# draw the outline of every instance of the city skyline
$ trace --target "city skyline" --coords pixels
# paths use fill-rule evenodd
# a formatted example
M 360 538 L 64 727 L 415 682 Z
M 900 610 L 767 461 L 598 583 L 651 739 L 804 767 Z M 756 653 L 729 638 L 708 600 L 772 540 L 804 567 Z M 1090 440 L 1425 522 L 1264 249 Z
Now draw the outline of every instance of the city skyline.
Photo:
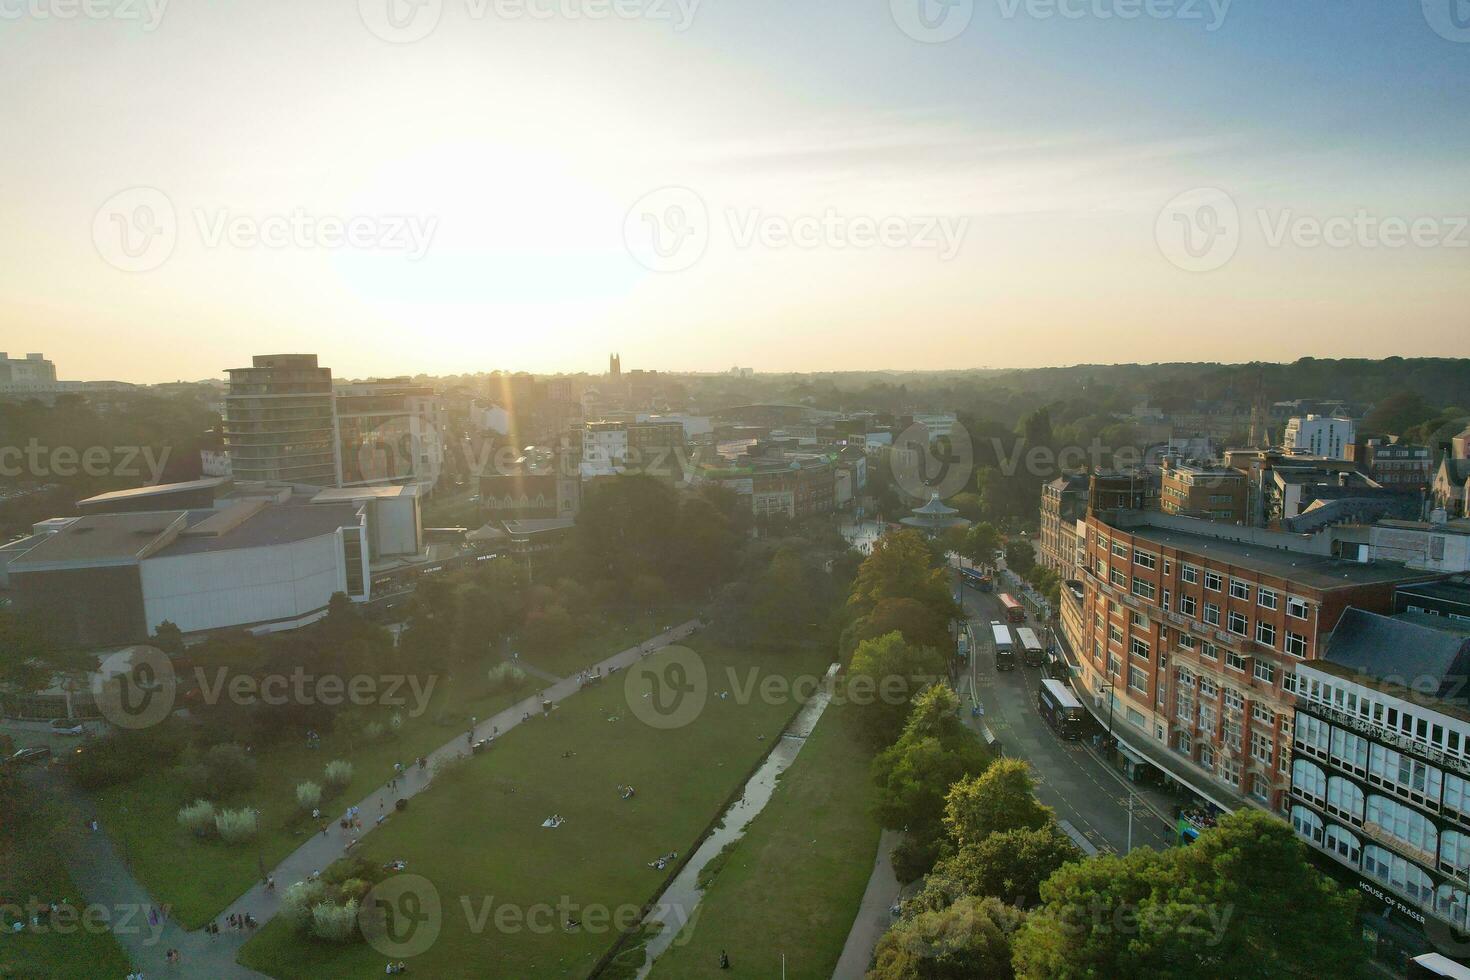
M 154 381 L 213 376 L 255 351 L 317 350 L 339 375 L 446 374 L 505 364 L 539 372 L 595 370 L 613 345 L 632 363 L 714 372 L 739 363 L 764 372 L 1155 361 L 1452 354 L 1461 348 L 1470 301 L 1466 232 L 1470 39 L 1434 6 L 1349 3 L 1339 15 L 1246 5 L 1011 2 L 913 8 L 903 0 L 841 15 L 774 4 L 630 3 L 616 17 L 593 5 L 434 3 L 402 10 L 366 0 L 321 11 L 268 2 L 244 10 L 119 6 L 114 18 L 20 16 L 7 20 L 0 74 L 17 97 L 6 110 L 25 139 L 0 165 L 11 231 L 0 257 L 11 273 L 0 298 L 5 347 L 46 350 L 71 378 Z

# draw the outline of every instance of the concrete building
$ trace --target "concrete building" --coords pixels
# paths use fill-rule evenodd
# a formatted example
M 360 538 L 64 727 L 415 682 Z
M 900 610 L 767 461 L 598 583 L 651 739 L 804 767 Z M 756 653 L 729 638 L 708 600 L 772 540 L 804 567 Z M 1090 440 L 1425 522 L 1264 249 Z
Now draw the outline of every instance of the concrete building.
M 1390 489 L 1412 492 L 1418 492 L 1429 486 L 1432 480 L 1434 467 L 1430 448 L 1425 446 L 1371 439 L 1364 444 L 1362 464 L 1367 475 L 1380 485 Z
M 337 385 L 334 389 L 342 486 L 355 486 L 414 482 L 431 489 L 444 467 L 443 411 L 431 387 L 412 383 L 407 377 Z
M 1086 474 L 1065 474 L 1042 486 L 1040 506 L 1039 561 L 1046 568 L 1067 579 L 1075 576 L 1077 550 L 1076 543 L 1076 528 L 1078 519 L 1086 513 L 1089 478 Z
M 1309 453 L 1339 460 L 1348 460 L 1355 440 L 1355 425 L 1352 419 L 1310 414 L 1289 418 L 1286 424 L 1283 443 L 1286 449 Z
M 1321 644 L 1350 606 L 1389 614 L 1396 585 L 1432 577 L 1426 573 L 1380 562 L 1360 562 L 1333 557 L 1331 535 L 1294 535 L 1140 510 L 1094 511 L 1088 518 L 1080 633 L 1075 639 L 1076 682 L 1084 702 L 1115 735 L 1131 765 L 1154 768 L 1224 810 L 1249 805 L 1286 813 L 1292 700 L 1288 679 L 1295 664 L 1320 657 Z
M 1249 479 L 1246 473 L 1221 465 L 1181 459 L 1166 455 L 1161 461 L 1161 483 L 1160 508 L 1165 513 L 1233 523 L 1245 523 L 1248 517 Z
M 1296 833 L 1330 864 L 1327 870 L 1361 893 L 1364 932 L 1410 956 L 1435 948 L 1429 937 L 1449 937 L 1449 930 L 1435 921 L 1466 931 L 1470 899 L 1470 714 L 1463 683 L 1470 669 L 1470 623 L 1453 623 L 1412 613 L 1388 616 L 1352 608 L 1341 618 L 1318 660 L 1296 666 L 1290 818 Z
M 47 390 L 46 386 L 55 384 L 57 380 L 55 365 L 41 353 L 28 353 L 22 358 L 10 358 L 7 352 L 0 352 L 0 384 L 20 386 L 36 385 L 38 390 Z
M 266 498 L 236 499 L 217 509 L 103 513 L 80 517 L 45 535 L 7 567 L 17 607 L 35 611 L 54 627 L 59 644 L 87 648 L 142 642 L 165 620 L 175 623 L 185 634 L 222 628 L 287 629 L 322 617 L 332 594 L 341 591 L 358 602 L 368 599 L 370 584 L 368 527 L 366 509 L 349 503 L 315 505 L 300 497 L 280 504 Z
M 243 481 L 279 481 L 324 487 L 341 485 L 341 471 L 331 369 L 318 366 L 316 354 L 264 355 L 253 357 L 252 367 L 229 369 L 230 387 L 226 397 L 225 438 L 235 477 Z

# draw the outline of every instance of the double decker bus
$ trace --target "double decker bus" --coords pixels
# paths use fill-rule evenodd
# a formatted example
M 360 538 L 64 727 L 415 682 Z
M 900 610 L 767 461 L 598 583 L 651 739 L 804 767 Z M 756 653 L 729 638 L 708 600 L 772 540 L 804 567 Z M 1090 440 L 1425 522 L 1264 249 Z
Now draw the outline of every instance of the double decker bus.
M 1040 714 L 1061 737 L 1067 739 L 1077 739 L 1082 736 L 1086 723 L 1085 708 L 1063 681 L 1049 678 L 1043 680 L 1038 692 L 1038 706 Z
M 997 671 L 1015 669 L 1015 656 L 1010 627 L 998 621 L 991 623 L 992 636 L 995 655 L 995 666 Z
M 966 567 L 961 569 L 961 577 L 965 584 L 982 592 L 989 592 L 993 590 L 992 579 L 978 569 Z
M 1024 623 L 1026 618 L 1025 608 L 1011 593 L 1000 593 L 999 599 L 1004 611 L 1006 620 L 1011 623 Z
M 1043 647 L 1034 630 L 1028 627 L 1017 627 L 1016 636 L 1022 649 L 1024 660 L 1027 666 L 1040 667 L 1043 662 Z
M 958 632 L 957 641 L 957 648 L 956 652 L 959 659 L 966 662 L 969 660 L 970 640 L 970 629 L 968 624 L 964 624 Z

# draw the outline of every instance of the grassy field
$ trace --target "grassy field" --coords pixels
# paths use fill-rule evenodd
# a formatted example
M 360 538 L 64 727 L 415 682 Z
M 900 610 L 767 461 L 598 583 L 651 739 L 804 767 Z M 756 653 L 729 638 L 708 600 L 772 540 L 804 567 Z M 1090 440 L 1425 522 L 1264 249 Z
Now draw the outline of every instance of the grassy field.
M 200 840 L 180 830 L 176 821 L 177 809 L 189 801 L 174 770 L 166 768 L 96 794 L 101 822 L 141 882 L 158 902 L 173 904 L 175 916 L 192 929 L 204 925 L 259 879 L 260 865 L 270 868 L 295 849 L 313 829 L 309 816 L 299 813 L 294 798 L 295 785 L 308 779 L 321 783 L 324 764 L 339 757 L 353 762 L 354 778 L 345 791 L 322 805 L 324 813 L 335 815 L 389 779 L 395 761 L 406 762 L 457 737 L 471 714 L 485 719 L 546 683 L 533 677 L 530 686 L 515 695 L 484 696 L 482 683 L 440 684 L 426 710 L 417 717 L 406 716 L 397 737 L 380 743 L 362 743 L 334 733 L 323 737 L 320 749 L 312 750 L 297 742 L 273 747 L 258 756 L 258 786 L 236 799 L 214 801 L 229 806 L 251 806 L 261 810 L 261 832 L 255 843 L 234 847 L 215 840 Z M 603 625 L 553 657 L 523 659 L 563 677 L 636 643 L 666 625 L 689 618 L 687 610 L 662 608 L 632 616 L 609 616 Z M 377 720 L 386 723 L 392 712 L 381 708 Z
M 432 880 L 443 906 L 442 931 L 431 949 L 410 961 L 412 974 L 435 977 L 584 977 L 617 939 L 615 931 L 595 920 L 598 908 L 636 922 L 635 910 L 655 897 L 676 868 L 656 872 L 645 864 L 671 850 L 686 855 L 797 710 L 797 704 L 711 698 L 692 724 L 668 730 L 651 727 L 634 718 L 618 681 L 568 698 L 549 718 L 514 728 L 491 753 L 470 759 L 413 802 L 409 810 L 363 840 L 370 861 L 406 860 L 408 872 Z M 364 944 L 344 947 L 303 939 L 275 919 L 243 949 L 242 963 L 279 978 L 368 977 L 382 974 L 384 958 Z M 773 670 L 789 675 L 822 672 L 827 657 L 821 652 L 755 657 L 698 643 L 717 691 L 726 666 L 740 670 L 777 660 Z M 499 924 L 501 908 L 555 922 L 545 929 Z M 569 931 L 552 912 L 559 904 L 574 909 L 583 926 Z M 567 823 L 555 831 L 540 827 L 542 819 L 559 812 Z M 634 799 L 622 801 L 615 787 L 626 782 L 638 788 Z M 488 907 L 490 918 L 478 926 L 475 917 Z
M 780 977 L 784 952 L 787 978 L 829 979 L 841 953 L 874 864 L 880 829 L 869 813 L 871 755 L 854 730 L 856 708 L 841 704 L 830 706 L 797 759 L 784 774 L 770 802 L 723 859 L 703 897 L 697 919 L 655 963 L 651 980 L 731 976 Z M 721 949 L 730 953 L 732 971 L 720 971 L 718 960 Z
M 128 960 L 112 933 L 78 926 L 62 931 L 37 932 L 29 929 L 16 933 L 9 928 L 16 918 L 11 909 L 5 909 L 0 936 L 0 977 L 66 980 L 73 978 L 124 977 L 131 968 Z M 82 898 L 58 858 L 45 864 L 46 870 L 35 878 L 13 882 L 8 876 L 0 875 L 0 906 L 10 903 L 22 905 L 32 899 L 42 902 L 69 902 L 81 909 Z
M 597 621 L 575 640 L 554 651 L 543 653 L 521 652 L 522 661 L 561 677 L 570 676 L 612 654 L 632 646 L 663 631 L 667 627 L 679 624 L 697 616 L 700 608 L 692 604 L 675 604 L 669 603 L 650 609 L 602 611 L 597 614 Z

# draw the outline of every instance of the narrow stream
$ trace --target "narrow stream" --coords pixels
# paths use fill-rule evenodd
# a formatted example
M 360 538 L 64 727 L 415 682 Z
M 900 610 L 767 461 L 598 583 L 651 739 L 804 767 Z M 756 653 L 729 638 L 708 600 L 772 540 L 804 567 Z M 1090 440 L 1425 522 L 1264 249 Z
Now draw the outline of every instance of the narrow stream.
M 745 784 L 741 797 L 726 810 L 720 823 L 700 845 L 692 857 L 657 900 L 644 922 L 661 921 L 665 927 L 647 944 L 645 962 L 637 975 L 640 980 L 648 975 L 655 959 L 671 946 L 684 926 L 694 915 L 702 894 L 697 882 L 701 871 L 730 842 L 739 839 L 750 822 L 769 802 L 779 777 L 794 761 L 831 699 L 832 684 L 839 665 L 833 663 L 828 671 L 821 689 L 798 713 L 760 767 Z

